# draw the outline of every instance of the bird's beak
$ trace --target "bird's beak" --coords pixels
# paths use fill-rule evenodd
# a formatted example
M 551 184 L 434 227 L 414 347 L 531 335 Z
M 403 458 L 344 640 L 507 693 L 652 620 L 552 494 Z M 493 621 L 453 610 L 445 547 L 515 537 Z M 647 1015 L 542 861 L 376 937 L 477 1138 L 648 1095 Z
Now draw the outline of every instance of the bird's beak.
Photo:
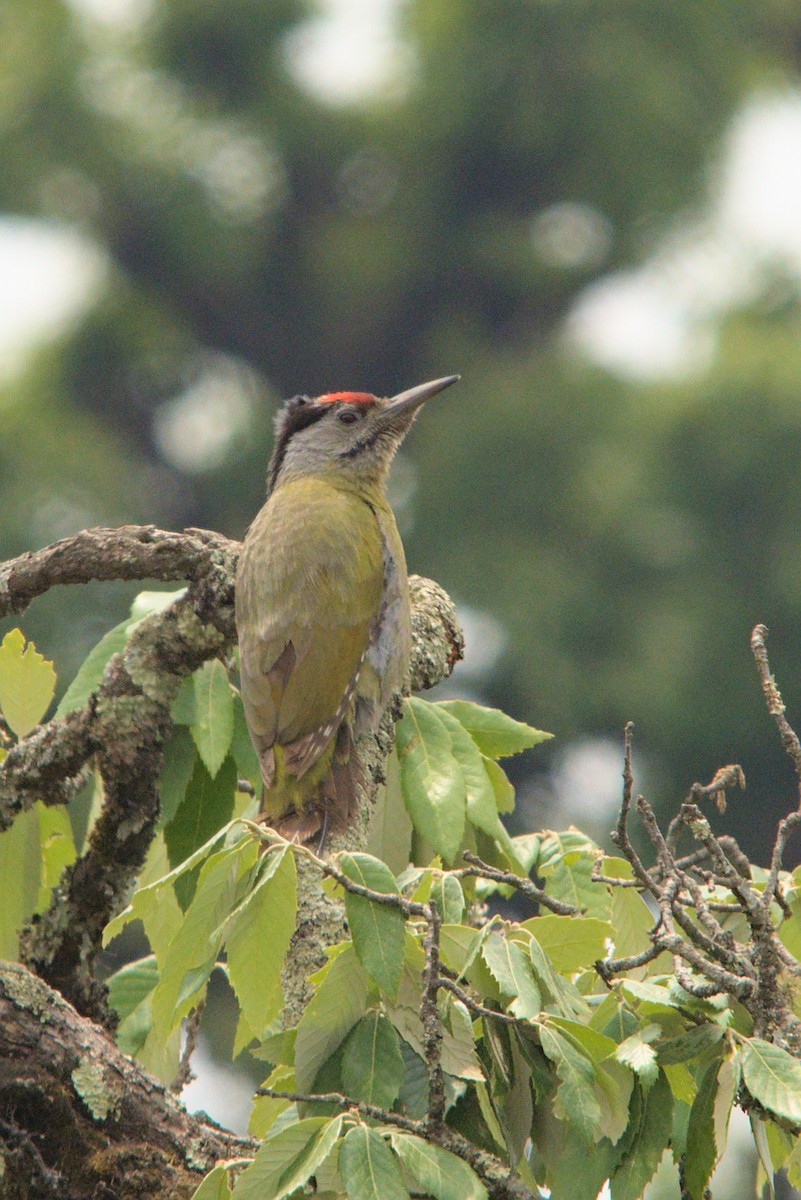
M 388 400 L 381 414 L 382 422 L 385 418 L 388 423 L 393 423 L 400 418 L 411 418 L 419 407 L 434 395 L 460 380 L 460 375 L 455 374 L 422 384 L 402 392 Z

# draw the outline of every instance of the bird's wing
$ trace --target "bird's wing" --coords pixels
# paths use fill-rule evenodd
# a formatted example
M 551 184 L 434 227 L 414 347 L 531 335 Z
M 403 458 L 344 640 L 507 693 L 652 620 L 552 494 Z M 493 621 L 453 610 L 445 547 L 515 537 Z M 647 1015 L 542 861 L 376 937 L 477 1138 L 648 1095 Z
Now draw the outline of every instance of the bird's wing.
M 299 480 L 276 490 L 254 523 L 243 548 L 237 580 L 237 620 L 239 628 L 242 693 L 249 728 L 260 752 L 276 745 L 298 747 L 293 772 L 300 774 L 312 764 L 331 739 L 344 714 L 372 636 L 380 607 L 384 573 L 381 538 L 373 510 L 360 498 L 317 481 Z

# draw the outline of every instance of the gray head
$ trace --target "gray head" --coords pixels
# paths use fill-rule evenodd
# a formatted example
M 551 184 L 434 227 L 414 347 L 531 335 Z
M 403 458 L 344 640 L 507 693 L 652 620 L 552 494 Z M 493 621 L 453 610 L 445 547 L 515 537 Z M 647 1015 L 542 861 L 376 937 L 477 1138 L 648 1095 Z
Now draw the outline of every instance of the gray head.
M 383 477 L 421 405 L 429 398 L 458 380 L 461 376 L 451 375 L 410 389 L 388 399 L 382 399 L 368 393 L 350 392 L 328 393 L 314 399 L 304 396 L 297 396 L 288 401 L 277 415 L 275 444 L 268 471 L 268 493 L 274 489 L 277 483 L 287 477 L 340 471 L 367 481 Z

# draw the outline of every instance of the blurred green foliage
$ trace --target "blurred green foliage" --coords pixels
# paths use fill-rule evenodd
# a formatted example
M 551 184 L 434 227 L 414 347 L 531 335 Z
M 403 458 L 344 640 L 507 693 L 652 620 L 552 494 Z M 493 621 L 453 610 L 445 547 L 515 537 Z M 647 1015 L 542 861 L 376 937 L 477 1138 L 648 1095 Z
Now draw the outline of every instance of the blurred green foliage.
M 613 733 L 633 717 L 665 797 L 737 757 L 749 773 L 751 803 L 783 803 L 789 780 L 761 705 L 748 654 L 748 630 L 759 619 L 773 627 L 773 662 L 791 704 L 801 707 L 801 546 L 796 531 L 801 486 L 800 321 L 795 291 L 731 317 L 709 371 L 674 385 L 623 384 L 564 351 L 561 324 L 583 288 L 612 271 L 638 265 L 687 211 L 701 202 L 729 120 L 755 87 L 793 85 L 801 36 L 798 10 L 783 0 L 677 0 L 669 5 L 563 0 L 411 0 L 396 11 L 408 58 L 402 81 L 362 102 L 336 105 L 302 86 L 287 49 L 316 10 L 293 0 L 161 0 L 140 22 L 93 22 L 61 0 L 5 0 L 0 16 L 0 211 L 75 226 L 107 254 L 107 281 L 95 306 L 0 389 L 3 558 L 93 523 L 206 524 L 239 537 L 260 501 L 273 402 L 280 396 L 346 386 L 388 393 L 445 371 L 462 371 L 461 393 L 431 405 L 411 438 L 397 477 L 410 566 L 438 578 L 460 601 L 496 616 L 509 635 L 504 656 L 480 683 L 491 701 L 554 732 L 562 746 L 576 733 Z M 26 617 L 26 629 L 68 677 L 106 627 L 121 619 L 137 586 L 46 598 Z M 561 203 L 579 204 L 593 236 L 582 251 L 558 264 L 539 250 L 533 223 Z

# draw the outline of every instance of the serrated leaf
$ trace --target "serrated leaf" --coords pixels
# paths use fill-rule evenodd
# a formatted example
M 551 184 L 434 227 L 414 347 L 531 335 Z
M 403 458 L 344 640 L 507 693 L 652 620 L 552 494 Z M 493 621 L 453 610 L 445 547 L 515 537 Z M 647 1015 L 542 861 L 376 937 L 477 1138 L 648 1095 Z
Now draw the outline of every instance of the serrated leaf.
M 154 1035 L 166 1037 L 194 1007 L 216 962 L 221 940 L 219 930 L 234 902 L 239 874 L 253 863 L 257 854 L 255 843 L 248 839 L 210 855 L 200 870 L 195 894 L 174 936 L 160 957 L 156 949 L 161 977 L 152 997 Z
M 396 751 L 393 747 L 385 766 L 386 781 L 384 787 L 379 789 L 369 828 L 366 850 L 386 863 L 394 873 L 400 874 L 410 863 L 413 828 L 411 819 L 404 803 L 400 780 L 400 768 Z
M 702 1200 L 704 1189 L 725 1148 L 729 1117 L 734 1101 L 739 1080 L 739 1070 L 731 1057 L 723 1060 L 710 1063 L 701 1080 L 690 1114 L 685 1155 L 685 1174 L 687 1187 L 693 1200 Z
M 282 1007 L 281 970 L 296 925 L 297 907 L 297 875 L 294 855 L 289 849 L 282 849 L 271 853 L 256 884 L 222 928 L 222 938 L 226 947 L 229 979 L 246 1020 L 259 1039 Z
M 662 1042 L 657 1048 L 657 1060 L 660 1066 L 680 1063 L 699 1056 L 706 1050 L 720 1041 L 724 1035 L 723 1027 L 711 1022 L 693 1027 L 681 1034 Z
M 349 927 L 357 957 L 367 972 L 392 999 L 396 999 L 404 953 L 404 917 L 400 908 L 368 899 L 345 891 L 345 904 Z M 363 853 L 346 853 L 341 856 L 340 868 L 353 882 L 376 892 L 389 895 L 399 895 L 393 874 L 383 862 Z
M 116 1033 L 117 1044 L 124 1053 L 134 1057 L 141 1051 L 152 1027 L 152 1016 L 150 998 L 159 978 L 155 954 L 128 964 L 111 976 L 107 983 L 109 1003 L 121 1017 Z
M 573 983 L 558 974 L 536 938 L 529 933 L 528 938 L 528 951 L 535 977 L 546 1000 L 557 1009 L 560 1015 L 568 1018 L 588 1011 L 587 1004 Z
M 341 1065 L 343 1086 L 346 1094 L 358 1100 L 389 1109 L 398 1097 L 404 1076 L 404 1066 L 397 1033 L 386 1016 L 375 1010 L 364 1015 L 352 1030 L 345 1042 Z
M 122 652 L 133 630 L 138 623 L 129 619 L 109 630 L 94 647 L 80 666 L 77 673 L 59 702 L 54 715 L 57 719 L 69 712 L 83 707 L 87 702 L 91 694 L 97 690 L 102 680 L 107 664 L 113 655 Z
M 158 968 L 154 954 L 127 964 L 107 979 L 108 1001 L 122 1020 L 129 1016 L 152 990 L 158 980 Z
M 257 1153 L 252 1164 L 239 1176 L 233 1191 L 233 1200 L 275 1200 L 288 1194 L 283 1182 L 304 1174 L 306 1166 L 311 1166 L 308 1175 L 298 1180 L 297 1186 L 302 1186 L 317 1167 L 321 1140 L 334 1125 L 338 1132 L 343 1118 L 311 1117 L 293 1123 L 268 1136 Z M 325 1152 L 331 1152 L 326 1139 Z
M 396 744 L 400 769 L 400 780 L 403 799 L 416 830 L 448 863 L 453 862 L 462 844 L 466 811 L 465 781 L 462 770 L 452 753 L 450 737 L 433 704 L 411 697 L 404 702 L 403 716 L 396 726 Z
M 339 1155 L 339 1170 L 349 1200 L 409 1200 L 409 1193 L 404 1183 L 398 1162 L 382 1136 L 374 1129 L 361 1124 L 350 1130 L 343 1140 Z
M 234 711 L 231 687 L 225 667 L 217 658 L 205 662 L 192 676 L 195 702 L 194 718 L 190 730 L 201 758 L 212 778 L 216 776 L 230 748 L 234 729 Z
M 555 1114 L 568 1121 L 589 1142 L 593 1140 L 601 1119 L 600 1105 L 594 1091 L 595 1073 L 593 1063 L 573 1045 L 569 1039 L 549 1026 L 545 1025 L 540 1028 L 540 1037 L 543 1051 L 554 1064 L 561 1082 L 557 1090 L 554 1105 Z
M 758 1119 L 752 1111 L 749 1115 L 749 1120 L 759 1160 L 768 1186 L 769 1200 L 775 1200 L 774 1169 L 767 1133 L 766 1124 Z
M 56 676 L 52 662 L 47 660 L 36 649 L 32 642 L 26 643 L 22 630 L 15 628 L 7 633 L 0 645 L 0 711 L 9 727 L 19 739 L 26 736 L 39 722 L 50 704 L 55 690 Z
M 442 1003 L 441 1009 L 443 1028 L 443 1037 L 441 1048 L 443 1069 L 450 1075 L 475 1082 L 484 1080 L 484 1076 L 476 1053 L 475 1038 L 470 1014 L 462 1002 L 447 994 Z
M 171 822 L 179 806 L 184 799 L 197 762 L 197 752 L 194 742 L 186 728 L 175 725 L 164 749 L 163 765 L 158 783 L 158 788 L 160 803 L 160 825 L 165 826 Z
M 485 940 L 481 951 L 484 962 L 497 982 L 502 994 L 511 1000 L 508 1006 L 511 1013 L 521 1019 L 537 1017 L 542 1007 L 542 998 L 529 957 L 520 945 L 493 929 Z
M 452 875 L 445 874 L 435 878 L 432 882 L 429 898 L 435 902 L 442 921 L 447 924 L 458 925 L 464 916 L 465 908 L 465 899 L 463 890 L 459 879 Z
M 40 832 L 37 812 L 33 809 L 19 813 L 11 826 L 0 834 L 0 958 L 15 961 L 19 956 L 19 932 L 35 910 L 40 889 L 41 867 Z
M 217 1166 L 208 1174 L 193 1194 L 190 1200 L 230 1200 L 231 1192 L 228 1180 L 228 1172 L 224 1166 Z
M 248 731 L 244 713 L 242 698 L 238 691 L 232 688 L 233 722 L 233 730 L 230 750 L 236 764 L 238 775 L 248 780 L 258 794 L 258 790 L 261 786 L 261 774 L 259 760 Z
M 461 768 L 465 787 L 467 820 L 493 838 L 508 842 L 508 835 L 500 821 L 492 782 L 484 765 L 484 759 L 473 739 L 456 717 L 451 714 L 445 705 L 439 704 L 435 706 L 439 718 L 447 730 L 451 746 L 451 752 Z
M 566 974 L 573 973 L 593 965 L 596 960 L 604 957 L 606 940 L 614 936 L 615 931 L 611 923 L 591 917 L 573 917 L 548 914 L 522 922 L 522 927 L 534 935 L 557 971 Z
M 304 1012 L 298 1025 L 295 1046 L 295 1065 L 298 1088 L 306 1093 L 312 1088 L 316 1075 L 365 1011 L 368 991 L 368 977 L 358 960 L 353 947 L 349 945 L 334 959 Z
M 559 832 L 549 831 L 541 836 L 538 872 L 545 877 L 548 894 L 584 910 L 584 915 L 608 920 L 611 912 L 611 898 L 605 884 L 593 882 L 591 877 L 595 863 L 597 848 L 593 842 L 576 829 Z
M 611 1179 L 611 1193 L 615 1200 L 640 1200 L 644 1190 L 658 1169 L 663 1153 L 670 1142 L 672 1131 L 673 1099 L 670 1087 L 662 1072 L 642 1101 L 642 1109 L 634 1138 L 630 1141 L 623 1159 Z
M 37 911 L 43 911 L 50 903 L 52 888 L 58 884 L 64 870 L 76 860 L 76 852 L 70 819 L 66 808 L 50 806 L 38 801 L 35 806 L 39 828 L 41 859 L 41 867 L 40 886 L 37 901 Z
M 164 827 L 164 837 L 172 867 L 178 866 L 232 819 L 237 779 L 235 763 L 228 757 L 213 779 L 202 761 L 196 760 L 183 800 L 179 804 L 172 820 Z
M 482 753 L 493 759 L 510 756 L 550 739 L 554 735 L 536 729 L 512 718 L 499 710 L 488 708 L 465 700 L 449 700 L 437 704 L 456 718 L 470 735 Z
M 801 1121 L 801 1063 L 780 1047 L 759 1038 L 749 1038 L 742 1047 L 741 1059 L 744 1082 L 750 1093 L 768 1110 L 778 1116 L 794 1123 Z
M 493 759 L 483 754 L 483 761 L 485 770 L 492 788 L 496 807 L 498 813 L 509 813 L 515 810 L 515 790 L 502 767 Z
M 638 1030 L 618 1045 L 615 1051 L 616 1060 L 633 1070 L 647 1087 L 656 1081 L 659 1071 L 656 1052 L 651 1043 L 661 1035 L 661 1026 L 651 1024 L 642 1029 Z
M 423 1192 L 438 1200 L 488 1200 L 486 1189 L 467 1163 L 446 1151 L 414 1135 L 392 1132 L 391 1137 L 392 1146 L 409 1174 Z

